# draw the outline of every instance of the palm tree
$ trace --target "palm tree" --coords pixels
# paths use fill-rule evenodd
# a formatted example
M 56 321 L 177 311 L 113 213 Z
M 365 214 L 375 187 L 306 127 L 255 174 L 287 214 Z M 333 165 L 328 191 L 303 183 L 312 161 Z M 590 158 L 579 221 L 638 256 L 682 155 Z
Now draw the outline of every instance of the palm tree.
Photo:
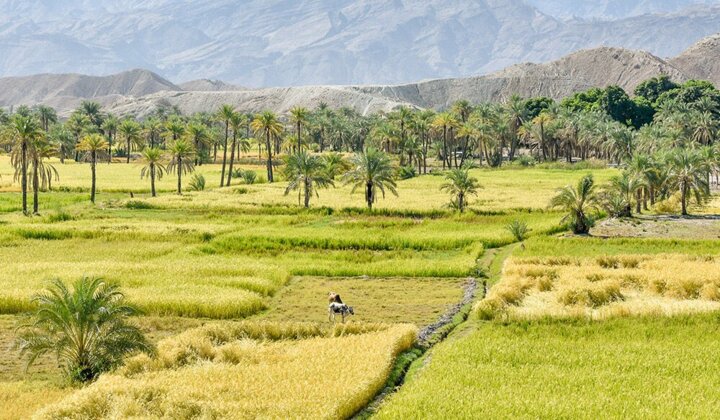
M 57 123 L 58 119 L 55 109 L 49 106 L 43 105 L 38 105 L 35 110 L 40 121 L 41 128 L 47 133 L 51 124 Z
M 131 152 L 132 144 L 139 144 L 142 140 L 141 131 L 141 127 L 138 123 L 131 119 L 124 119 L 120 124 L 118 129 L 118 133 L 124 137 L 126 144 L 126 163 L 130 164 L 130 156 Z
M 386 154 L 373 148 L 369 148 L 366 152 L 355 154 L 351 161 L 351 170 L 345 174 L 345 182 L 353 185 L 351 193 L 360 187 L 364 188 L 365 194 L 365 200 L 369 209 L 372 210 L 372 207 L 377 198 L 377 190 L 379 189 L 384 197 L 386 188 L 392 193 L 397 196 L 398 195 L 396 189 L 397 185 L 393 178 L 393 167 L 390 157 Z
M 185 135 L 191 142 L 196 151 L 195 164 L 197 166 L 202 164 L 202 157 L 200 152 L 204 149 L 204 147 L 211 139 L 207 126 L 197 121 L 191 121 L 187 126 L 185 133 Z
M 302 150 L 302 135 L 301 133 L 302 127 L 308 123 L 310 112 L 307 108 L 301 107 L 295 107 L 290 110 L 290 121 L 296 126 L 297 146 L 297 150 L 298 152 Z
M 446 176 L 447 182 L 441 185 L 440 189 L 449 193 L 453 198 L 451 205 L 463 213 L 467 203 L 467 197 L 471 195 L 477 195 L 477 191 L 480 187 L 477 179 L 470 176 L 469 168 L 453 168 Z
M 134 352 L 154 353 L 154 348 L 138 328 L 127 322 L 128 317 L 137 314 L 136 310 L 124 302 L 124 297 L 117 287 L 106 283 L 102 279 L 84 277 L 74 283 L 72 290 L 59 280 L 54 280 L 46 292 L 34 296 L 32 301 L 38 305 L 32 320 L 21 326 L 17 344 L 21 355 L 27 357 L 27 367 L 31 365 L 40 357 L 49 353 L 55 353 L 59 364 L 70 379 L 79 382 L 86 382 L 94 379 L 101 373 L 119 366 L 125 356 Z
M 226 185 L 230 186 L 231 182 L 234 163 L 236 146 L 238 141 L 238 136 L 241 131 L 244 127 L 246 123 L 246 117 L 243 113 L 235 112 L 231 117 L 229 121 L 230 125 L 233 135 L 232 139 L 231 152 Z
M 78 110 L 89 118 L 91 123 L 98 129 L 102 126 L 103 118 L 101 111 L 101 106 L 98 102 L 86 100 L 82 102 Z
M 193 171 L 194 169 L 193 159 L 195 156 L 195 152 L 192 146 L 188 142 L 181 138 L 174 142 L 170 148 L 170 151 L 172 158 L 166 169 L 168 173 L 177 173 L 178 180 L 177 185 L 177 194 L 182 195 L 182 175 Z
M 224 136 L 223 148 L 224 148 L 221 174 L 220 187 L 223 187 L 225 182 L 225 173 L 227 161 L 227 154 L 228 142 L 230 126 L 230 120 L 238 114 L 232 105 L 225 104 L 220 107 L 217 113 L 217 119 L 223 122 L 225 131 Z
M 342 172 L 348 169 L 348 164 L 340 153 L 332 152 L 322 155 L 321 159 L 323 164 L 325 173 L 333 180 Z
M 55 157 L 58 153 L 58 145 L 49 141 L 41 141 L 34 148 L 34 152 L 37 156 L 37 163 L 39 167 L 40 187 L 40 191 L 45 191 L 52 190 L 52 179 L 59 180 L 59 173 L 53 165 L 46 162 L 49 158 Z
M 143 152 L 143 157 L 146 162 L 146 166 L 141 169 L 141 179 L 145 177 L 150 178 L 151 184 L 151 196 L 156 197 L 155 179 L 161 179 L 164 174 L 167 170 L 161 162 L 162 158 L 162 153 L 160 149 L 156 148 L 146 148 Z
M 594 187 L 594 181 L 592 175 L 588 174 L 581 179 L 575 188 L 569 185 L 559 190 L 557 195 L 552 198 L 550 205 L 553 208 L 559 208 L 568 213 L 561 219 L 565 222 L 569 222 L 572 229 L 575 234 L 587 234 L 591 226 L 592 220 L 588 215 L 588 212 L 596 208 L 596 197 Z
M 74 137 L 75 141 L 75 147 L 79 144 L 83 135 L 93 131 L 92 128 L 92 123 L 90 119 L 86 114 L 76 111 L 71 114 L 70 118 L 65 122 L 66 126 L 72 133 Z M 75 149 L 75 161 L 79 161 L 79 152 Z
M 325 167 L 320 157 L 310 155 L 304 151 L 301 151 L 290 155 L 286 159 L 286 165 L 284 169 L 284 175 L 289 182 L 285 192 L 285 196 L 294 190 L 298 190 L 298 200 L 300 197 L 300 189 L 304 197 L 304 207 L 309 208 L 310 198 L 313 193 L 318 197 L 318 189 L 330 186 L 334 186 L 334 182 L 325 171 Z
M 696 202 L 701 203 L 703 199 L 709 195 L 709 186 L 707 178 L 707 164 L 703 159 L 701 153 L 696 150 L 685 148 L 678 148 L 668 154 L 668 163 L 670 167 L 670 180 L 671 184 L 680 190 L 681 198 L 682 215 L 688 215 L 687 207 L 688 195 L 691 194 L 696 198 Z
M 438 129 L 442 129 L 442 136 L 443 170 L 446 166 L 451 167 L 451 162 L 448 147 L 448 131 L 458 126 L 458 122 L 452 114 L 448 112 L 443 112 L 436 116 L 432 123 L 432 127 Z
M 78 150 L 86 152 L 84 159 L 89 160 L 91 167 L 91 202 L 95 203 L 96 187 L 96 168 L 98 159 L 107 149 L 108 143 L 102 135 L 98 134 L 91 134 L 84 137 L 80 144 L 78 146 Z
M 273 181 L 272 153 L 271 136 L 279 136 L 282 131 L 282 125 L 278 120 L 275 114 L 270 111 L 265 111 L 255 117 L 251 124 L 251 126 L 254 132 L 264 134 L 266 140 L 267 162 L 267 174 L 268 182 L 272 183 Z
M 10 122 L 9 133 L 14 144 L 11 159 L 11 164 L 16 168 L 15 179 L 20 179 L 22 196 L 22 210 L 24 214 L 28 215 L 27 201 L 28 159 L 32 145 L 44 135 L 40 128 L 36 118 L 30 115 L 15 114 Z
M 102 129 L 107 137 L 108 141 L 108 163 L 111 163 L 112 159 L 112 151 L 113 141 L 115 137 L 116 133 L 118 129 L 119 123 L 118 119 L 112 115 L 108 115 L 108 116 L 103 123 Z

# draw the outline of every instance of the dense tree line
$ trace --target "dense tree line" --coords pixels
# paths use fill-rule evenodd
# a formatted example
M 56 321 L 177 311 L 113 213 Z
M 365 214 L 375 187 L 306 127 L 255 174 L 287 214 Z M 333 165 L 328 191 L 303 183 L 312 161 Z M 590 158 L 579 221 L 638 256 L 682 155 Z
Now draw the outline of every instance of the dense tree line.
M 607 195 L 607 207 L 619 216 L 641 211 L 679 191 L 684 214 L 690 197 L 703 200 L 717 175 L 718 157 L 716 143 L 720 121 L 720 92 L 709 82 L 694 81 L 678 84 L 664 76 L 645 81 L 636 88 L 632 97 L 620 87 L 595 88 L 580 92 L 559 102 L 543 97 L 524 99 L 514 96 L 503 103 L 472 104 L 462 100 L 441 111 L 401 108 L 364 117 L 350 108 L 331 109 L 323 103 L 315 109 L 296 107 L 283 116 L 269 111 L 251 115 L 226 104 L 212 112 L 183 115 L 175 108 L 164 103 L 145 119 L 108 114 L 96 102 L 85 101 L 64 121 L 48 106 L 18 107 L 13 113 L 0 110 L 1 142 L 11 155 L 16 171 L 15 178 L 21 185 L 24 212 L 28 213 L 27 193 L 33 193 L 33 212 L 38 212 L 38 191 L 50 189 L 58 174 L 49 157 L 90 162 L 94 179 L 95 165 L 105 162 L 129 163 L 136 158 L 146 162 L 141 175 L 150 179 L 152 195 L 156 195 L 155 180 L 169 172 L 178 176 L 178 193 L 182 192 L 182 177 L 197 166 L 212 162 L 221 164 L 220 187 L 231 185 L 240 158 L 246 159 L 256 151 L 257 162 L 265 165 L 267 182 L 274 182 L 279 163 L 291 189 L 305 195 L 305 202 L 323 186 L 333 185 L 335 178 L 348 170 L 356 173 L 362 158 L 371 155 L 385 166 L 397 161 L 399 173 L 383 174 L 385 186 L 396 176 L 409 177 L 435 170 L 458 169 L 473 165 L 499 167 L 513 160 L 527 166 L 540 162 L 600 160 L 626 168 L 622 176 L 612 181 L 617 193 Z M 373 187 L 365 193 L 369 207 L 376 198 Z M 342 153 L 358 153 L 351 164 Z

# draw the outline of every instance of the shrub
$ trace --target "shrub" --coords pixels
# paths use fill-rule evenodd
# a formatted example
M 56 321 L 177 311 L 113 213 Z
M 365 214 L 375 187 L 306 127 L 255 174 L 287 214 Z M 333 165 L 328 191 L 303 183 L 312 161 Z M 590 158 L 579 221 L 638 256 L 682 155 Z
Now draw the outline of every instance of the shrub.
M 125 203 L 124 207 L 128 209 L 142 210 L 145 209 L 152 209 L 156 207 L 146 201 L 136 200 L 130 200 Z
M 506 230 L 512 234 L 516 241 L 521 242 L 525 240 L 529 232 L 528 226 L 526 222 L 515 219 L 517 220 L 514 220 L 506 226 Z
M 203 191 L 205 188 L 206 182 L 205 177 L 201 174 L 197 174 L 196 172 L 191 178 L 189 185 L 189 189 L 192 191 Z
M 529 155 L 522 155 L 516 159 L 516 162 L 521 166 L 526 167 L 533 166 L 537 163 L 535 158 L 533 156 Z
M 409 179 L 413 178 L 417 176 L 416 168 L 412 166 L 403 166 L 398 169 L 398 178 L 403 179 Z

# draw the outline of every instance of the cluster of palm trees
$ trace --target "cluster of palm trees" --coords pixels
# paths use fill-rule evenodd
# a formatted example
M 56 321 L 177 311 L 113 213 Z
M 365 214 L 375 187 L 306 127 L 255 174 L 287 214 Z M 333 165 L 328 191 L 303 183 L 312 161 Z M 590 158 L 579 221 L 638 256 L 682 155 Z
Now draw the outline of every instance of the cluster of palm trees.
M 623 176 L 613 181 L 618 192 L 607 198 L 625 213 L 641 211 L 658 201 L 679 193 L 683 214 L 689 197 L 700 199 L 708 195 L 711 182 L 716 184 L 719 165 L 717 139 L 720 129 L 720 112 L 717 101 L 702 96 L 694 102 L 667 100 L 656 106 L 654 121 L 636 130 L 632 124 L 617 121 L 602 107 L 581 110 L 544 98 L 522 99 L 514 95 L 504 103 L 471 104 L 460 100 L 442 112 L 401 107 L 392 111 L 363 116 L 349 108 L 333 110 L 323 103 L 313 110 L 298 106 L 282 116 L 268 110 L 254 115 L 241 112 L 230 105 L 222 105 L 214 112 L 182 116 L 177 109 L 162 106 L 146 119 L 120 118 L 104 112 L 99 104 L 87 100 L 62 123 L 52 107 L 18 108 L 12 116 L 0 110 L 0 139 L 10 153 L 23 194 L 23 211 L 28 213 L 27 193 L 33 191 L 33 212 L 38 210 L 38 192 L 50 188 L 58 173 L 48 159 L 54 156 L 90 162 L 93 179 L 99 162 L 121 158 L 128 164 L 135 156 L 146 161 L 140 176 L 150 179 L 152 195 L 156 195 L 155 181 L 167 173 L 176 173 L 178 180 L 177 193 L 182 193 L 182 178 L 197 166 L 210 162 L 221 162 L 220 187 L 231 185 L 239 158 L 248 159 L 253 147 L 257 146 L 257 160 L 265 165 L 267 182 L 275 182 L 277 165 L 284 163 L 283 175 L 291 183 L 288 192 L 296 190 L 307 200 L 321 188 L 333 185 L 336 177 L 349 168 L 340 153 L 353 153 L 352 172 L 356 172 L 361 158 L 398 162 L 407 175 L 425 174 L 434 169 L 457 170 L 473 165 L 496 167 L 518 158 L 526 162 L 598 159 L 626 168 Z M 369 204 L 376 199 L 376 186 L 365 187 Z M 456 206 L 464 209 L 465 195 Z M 93 181 L 91 199 L 95 197 L 95 185 Z

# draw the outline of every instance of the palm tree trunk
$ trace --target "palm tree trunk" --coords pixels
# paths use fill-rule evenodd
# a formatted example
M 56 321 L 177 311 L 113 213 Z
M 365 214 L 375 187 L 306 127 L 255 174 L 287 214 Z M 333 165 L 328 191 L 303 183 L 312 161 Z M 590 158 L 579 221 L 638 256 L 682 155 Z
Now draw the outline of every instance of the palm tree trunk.
M 178 176 L 177 189 L 177 193 L 178 195 L 182 195 L 181 184 L 182 186 L 182 158 L 178 158 L 178 163 L 177 170 Z
M 266 129 L 266 140 L 267 156 L 268 154 L 267 161 L 267 172 L 268 182 L 271 183 L 273 182 L 273 178 L 272 157 L 272 146 L 270 136 L 270 131 Z
M 310 179 L 307 177 L 305 177 L 304 184 L 304 204 L 305 208 L 309 208 L 310 196 Z
M 36 156 L 33 160 L 33 213 L 38 215 L 39 201 L 39 179 L 38 170 L 39 162 Z
M 220 187 L 224 187 L 225 178 L 225 174 L 227 158 L 227 153 L 229 124 L 227 120 L 226 123 L 226 127 L 225 132 L 223 157 L 221 174 Z
M 299 153 L 302 149 L 301 142 L 301 121 L 298 120 L 297 123 L 297 150 Z
M 442 155 L 443 165 L 442 167 L 444 171 L 446 169 L 447 149 L 447 126 L 443 125 L 443 146 Z
M 369 210 L 372 210 L 373 202 L 374 202 L 373 191 L 373 182 L 369 180 L 366 184 L 366 201 L 368 205 Z
M 112 142 L 113 140 L 112 135 L 110 132 L 108 135 L 109 142 L 108 145 L 108 163 L 109 165 L 112 161 Z
M 464 211 L 464 195 L 461 191 L 458 195 L 458 207 L 460 211 L 460 213 L 463 213 Z
M 234 130 L 233 133 L 233 138 L 231 148 L 231 153 L 227 178 L 226 186 L 230 186 L 231 185 L 231 181 L 234 163 L 237 138 L 237 134 Z
M 126 159 L 126 163 L 129 164 L 130 162 L 131 144 L 131 142 L 129 138 L 127 140 L 126 155 L 127 153 Z
M 682 210 L 681 214 L 684 216 L 688 215 L 686 201 L 687 203 L 687 188 L 685 182 L 681 183 L 681 206 Z
M 29 214 L 28 213 L 27 208 L 27 142 L 23 140 L 21 147 L 21 180 L 22 202 L 22 210 L 25 215 Z
M 96 180 L 96 152 L 94 149 L 91 153 L 91 203 L 95 203 Z
M 641 214 L 642 196 L 642 189 L 638 189 L 635 194 L 636 204 L 636 212 L 637 214 Z
M 156 197 L 155 178 L 155 165 L 154 163 L 150 163 L 150 167 L 151 187 L 151 193 L 152 197 Z

